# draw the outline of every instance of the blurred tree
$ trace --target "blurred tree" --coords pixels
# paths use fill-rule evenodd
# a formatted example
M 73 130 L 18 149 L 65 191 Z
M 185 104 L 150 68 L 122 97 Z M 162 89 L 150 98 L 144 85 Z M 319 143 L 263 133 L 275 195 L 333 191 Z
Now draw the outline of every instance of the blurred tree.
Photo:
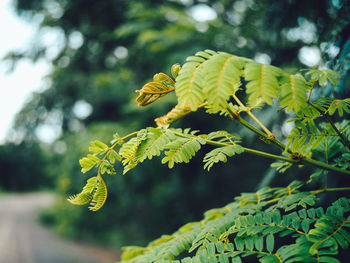
M 58 186 L 63 195 L 74 192 L 80 188 L 83 178 L 80 174 L 77 161 L 87 149 L 86 142 L 95 138 L 104 138 L 99 132 L 110 135 L 110 126 L 103 124 L 93 124 L 99 121 L 114 121 L 127 132 L 152 124 L 157 112 L 166 112 L 174 102 L 172 97 L 141 112 L 130 100 L 135 89 L 139 89 L 151 75 L 177 62 L 183 63 L 184 58 L 196 51 L 208 48 L 253 58 L 260 62 L 273 64 L 292 70 L 303 62 L 312 66 L 321 65 L 334 58 L 339 50 L 335 42 L 338 32 L 349 26 L 347 1 L 310 0 L 306 2 L 296 1 L 260 1 L 248 0 L 202 1 L 106 0 L 102 1 L 78 0 L 74 1 L 58 0 L 18 0 L 14 2 L 18 14 L 27 19 L 37 19 L 41 21 L 37 39 L 42 40 L 54 31 L 57 38 L 55 44 L 45 45 L 43 41 L 39 41 L 25 52 L 14 51 L 6 57 L 14 63 L 25 56 L 34 59 L 47 58 L 54 66 L 49 78 L 50 84 L 45 91 L 33 95 L 33 99 L 25 105 L 17 117 L 14 127 L 14 139 L 35 140 L 41 127 L 46 126 L 62 129 L 61 143 L 66 144 L 68 154 L 58 155 L 55 163 Z M 60 231 L 72 234 L 76 237 L 84 235 L 94 236 L 94 230 L 104 227 L 109 230 L 108 237 L 98 237 L 102 240 L 109 241 L 117 237 L 135 243 L 135 239 L 140 243 L 147 239 L 172 230 L 177 226 L 198 217 L 205 208 L 227 203 L 238 191 L 255 189 L 268 167 L 264 160 L 259 161 L 256 166 L 245 168 L 252 176 L 241 178 L 241 170 L 245 161 L 239 157 L 231 165 L 219 167 L 212 172 L 221 176 L 202 176 L 202 165 L 181 166 L 169 172 L 166 167 L 145 165 L 142 170 L 135 170 L 133 176 L 110 178 L 111 199 L 102 214 L 93 215 L 85 210 L 68 217 L 61 217 L 68 209 L 64 202 L 59 203 L 51 214 Z M 200 115 L 183 119 L 184 125 L 206 131 L 207 122 L 216 127 L 215 120 Z M 270 119 L 269 126 L 278 125 L 278 119 L 286 117 L 281 113 L 277 117 L 275 111 L 265 112 L 265 117 Z M 162 208 L 170 203 L 174 206 L 173 216 L 175 222 L 168 222 L 169 215 L 163 213 Z M 302 55 L 305 50 L 313 55 L 314 61 L 307 60 Z M 241 131 L 244 140 L 249 142 L 250 138 Z
M 84 100 L 93 106 L 92 114 L 82 122 L 87 124 L 95 120 L 118 120 L 118 108 L 120 104 L 114 88 L 101 89 L 95 79 L 102 79 L 113 87 L 119 86 L 124 88 L 122 100 L 136 88 L 135 82 L 139 87 L 152 74 L 176 62 L 180 62 L 195 51 L 207 48 L 222 50 L 276 65 L 289 67 L 300 66 L 300 52 L 308 46 L 315 59 L 314 66 L 323 62 L 318 59 L 320 48 L 324 55 L 334 56 L 334 49 L 325 44 L 340 31 L 347 19 L 347 1 L 310 0 L 304 3 L 297 1 L 236 1 L 232 0 L 220 1 L 182 1 L 135 1 L 112 0 L 105 1 L 17 0 L 14 5 L 18 13 L 28 19 L 41 19 L 37 40 L 43 40 L 47 35 L 56 33 L 55 49 L 50 45 L 44 45 L 45 41 L 37 41 L 35 46 L 24 52 L 13 52 L 6 57 L 14 62 L 23 57 L 30 57 L 35 60 L 44 57 L 50 58 L 54 66 L 54 71 L 49 77 L 52 81 L 47 90 L 33 98 L 18 116 L 15 127 L 21 131 L 21 139 L 35 137 L 35 128 L 46 120 L 43 113 L 37 114 L 27 108 L 41 109 L 45 112 L 59 111 L 63 113 L 61 123 L 64 131 L 69 130 L 71 120 L 77 119 L 73 112 L 74 104 L 80 100 Z M 122 78 L 114 72 L 121 72 Z
M 54 183 L 53 176 L 52 178 L 53 173 L 45 169 L 45 168 L 50 159 L 43 152 L 39 145 L 35 142 L 23 142 L 18 145 L 14 144 L 0 145 L 0 165 L 1 169 L 0 180 L 0 189 L 10 191 L 21 191 L 38 190 L 52 187 Z

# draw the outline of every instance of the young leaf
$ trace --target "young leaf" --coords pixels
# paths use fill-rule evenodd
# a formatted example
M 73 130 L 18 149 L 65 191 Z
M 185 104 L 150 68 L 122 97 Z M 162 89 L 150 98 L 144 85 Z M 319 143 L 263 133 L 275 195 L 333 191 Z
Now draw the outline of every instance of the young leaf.
M 128 171 L 133 168 L 137 165 L 137 162 L 135 158 L 137 153 L 138 147 L 141 142 L 141 140 L 139 140 L 135 137 L 134 137 L 130 139 L 130 140 L 123 144 L 119 151 L 119 154 L 124 158 L 122 161 L 124 168 L 123 174 L 124 172 L 124 174 Z
M 92 200 L 91 200 L 89 209 L 92 211 L 96 211 L 100 209 L 104 204 L 107 198 L 107 188 L 105 183 L 100 175 L 98 175 L 97 180 L 97 187 L 93 195 Z
M 304 75 L 309 76 L 310 76 L 312 80 L 318 80 L 320 85 L 322 86 L 326 83 L 327 79 L 334 85 L 336 86 L 338 83 L 339 82 L 335 79 L 338 78 L 339 80 L 340 76 L 337 72 L 336 72 L 332 70 L 326 69 L 321 70 L 317 69 L 306 69 L 307 73 Z
M 100 164 L 101 160 L 97 157 L 93 155 L 89 154 L 85 157 L 79 160 L 79 162 L 82 168 L 81 170 L 84 174 L 85 173 L 94 167 L 96 167 Z
M 231 146 L 226 146 L 218 148 L 215 149 L 206 154 L 203 160 L 204 163 L 205 161 L 204 169 L 208 169 L 208 172 L 212 166 L 216 163 L 220 162 L 224 162 L 225 163 L 227 161 L 227 157 L 232 157 L 233 155 L 242 153 L 245 150 L 239 145 L 229 145 Z
M 207 139 L 211 140 L 215 140 L 221 142 L 233 143 L 231 142 L 235 140 L 240 140 L 240 137 L 237 136 L 229 133 L 227 131 L 221 130 L 219 131 L 217 131 L 209 133 Z
M 99 170 L 101 175 L 103 175 L 106 171 L 108 174 L 115 175 L 116 173 L 114 167 L 112 166 L 108 160 L 104 160 L 101 164 Z
M 147 83 L 143 86 L 141 90 L 137 90 L 135 91 L 140 93 L 136 100 L 138 102 L 138 106 L 142 106 L 143 107 L 148 105 L 154 102 L 161 97 L 173 91 L 174 91 L 174 83 L 172 79 L 166 75 L 162 73 L 159 73 L 154 76 L 155 81 Z
M 181 70 L 181 66 L 179 64 L 176 64 L 172 65 L 171 69 L 171 73 L 174 79 L 176 79 L 180 70 Z
M 161 152 L 164 148 L 171 140 L 171 138 L 175 138 L 173 134 L 170 130 L 148 127 L 150 128 L 145 129 L 135 138 L 133 138 L 122 146 L 119 153 L 124 158 L 122 162 L 124 166 L 124 174 L 131 169 L 135 167 L 140 163 L 144 161 L 146 158 L 150 159 L 154 156 L 159 156 Z
M 107 157 L 112 164 L 115 163 L 116 160 L 121 161 L 122 159 L 122 157 L 114 150 L 110 150 L 107 155 Z
M 186 138 L 178 137 L 173 141 L 171 142 L 165 147 L 169 150 L 164 152 L 166 156 L 161 160 L 163 164 L 168 162 L 168 167 L 171 168 L 174 166 L 174 163 L 179 163 L 183 162 L 188 163 L 189 161 L 201 147 L 201 145 L 205 144 L 205 140 L 199 137 Z
M 94 195 L 92 195 L 97 186 L 97 181 L 98 183 L 97 177 L 90 177 L 92 178 L 88 179 L 86 184 L 81 192 L 81 193 L 71 196 L 67 199 L 71 204 L 76 205 L 84 205 L 88 203 L 92 200 L 93 196 Z
M 174 108 L 165 115 L 157 118 L 155 120 L 157 127 L 161 127 L 164 128 L 166 127 L 177 120 L 190 113 L 191 112 L 192 112 L 190 108 L 177 105 Z
M 151 128 L 147 128 L 147 138 L 140 143 L 136 157 L 138 162 L 143 162 L 146 158 L 150 159 L 154 156 L 159 156 L 161 152 L 174 136 L 172 132 L 170 130 L 158 129 L 160 128 L 155 128 L 149 127 Z
M 100 141 L 94 141 L 90 142 L 89 152 L 93 153 L 94 154 L 103 154 L 108 150 L 108 146 L 102 142 Z
M 346 98 L 348 99 L 340 100 L 336 100 L 332 101 L 332 102 L 327 110 L 329 115 L 333 115 L 337 110 L 340 117 L 342 117 L 344 112 L 349 113 L 350 113 L 350 98 Z

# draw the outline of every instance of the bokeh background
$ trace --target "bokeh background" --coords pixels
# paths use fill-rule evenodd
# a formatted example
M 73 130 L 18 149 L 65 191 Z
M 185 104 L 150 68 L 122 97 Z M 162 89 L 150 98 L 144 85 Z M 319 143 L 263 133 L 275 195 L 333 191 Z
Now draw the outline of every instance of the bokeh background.
M 7 129 L 3 124 L 0 151 L 0 188 L 3 196 L 10 192 L 55 191 L 55 203 L 40 213 L 40 219 L 58 235 L 118 250 L 123 245 L 143 245 L 163 233 L 171 233 L 184 223 L 200 219 L 203 212 L 209 208 L 223 206 L 241 192 L 248 192 L 267 185 L 277 185 L 299 178 L 306 178 L 312 172 L 308 168 L 302 172 L 296 168 L 281 176 L 271 169 L 269 160 L 248 156 L 237 156 L 226 165 L 217 164 L 210 172 L 202 170 L 201 153 L 189 164 L 181 164 L 170 170 L 156 158 L 141 165 L 126 175 L 119 174 L 106 178 L 109 194 L 107 204 L 98 212 L 91 212 L 85 207 L 72 206 L 66 200 L 67 196 L 80 191 L 90 173 L 82 175 L 78 160 L 87 153 L 89 142 L 96 139 L 109 142 L 114 132 L 124 135 L 146 126 L 154 126 L 154 118 L 163 115 L 177 103 L 175 96 L 168 96 L 144 109 L 138 108 L 135 102 L 136 92 L 158 72 L 169 73 L 172 64 L 184 62 L 186 57 L 204 49 L 219 50 L 254 59 L 258 62 L 277 66 L 293 73 L 301 68 L 312 67 L 329 67 L 342 75 L 339 85 L 322 91 L 329 96 L 348 96 L 350 77 L 350 0 L 291 0 L 285 1 L 259 0 L 170 0 L 166 1 L 148 0 L 9 0 L 1 7 L 30 29 L 29 33 L 11 29 L 11 21 L 0 22 L 1 39 L 22 39 L 23 45 L 11 45 L 2 49 L 1 73 L 9 78 L 20 71 L 25 72 L 14 80 L 0 83 L 1 118 L 10 119 L 9 105 L 18 103 L 20 108 Z M 199 112 L 177 122 L 174 127 L 190 127 L 206 132 L 223 128 L 239 134 L 246 145 L 262 150 L 266 146 L 246 130 L 223 118 L 212 117 Z M 271 107 L 258 115 L 277 136 L 283 138 L 291 128 L 281 123 L 290 116 Z M 26 78 L 36 90 L 28 95 L 28 91 L 33 87 L 26 87 Z

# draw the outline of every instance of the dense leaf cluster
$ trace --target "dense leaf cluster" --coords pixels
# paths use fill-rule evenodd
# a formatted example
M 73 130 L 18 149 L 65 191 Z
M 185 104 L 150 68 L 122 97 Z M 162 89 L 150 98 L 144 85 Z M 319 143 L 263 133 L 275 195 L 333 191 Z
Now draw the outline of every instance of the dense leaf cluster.
M 327 81 L 336 84 L 337 73 L 329 70 L 309 70 L 304 76 L 300 74 L 290 74 L 278 68 L 226 53 L 205 50 L 187 58 L 186 63 L 181 67 L 175 65 L 175 81 L 161 72 L 154 76 L 153 82 L 144 85 L 137 100 L 140 106 L 145 106 L 174 90 L 179 101 L 176 107 L 164 116 L 157 119 L 158 128 L 148 127 L 121 137 L 116 133 L 110 146 L 99 141 L 92 141 L 89 149 L 90 153 L 79 162 L 84 173 L 98 166 L 97 176 L 89 179 L 82 192 L 68 199 L 72 204 L 83 205 L 90 202 L 90 209 L 95 211 L 102 207 L 107 197 L 106 185 L 101 177 L 105 174 L 116 174 L 113 164 L 117 159 L 123 167 L 124 174 L 146 160 L 163 154 L 162 162 L 172 168 L 177 163 L 188 163 L 204 145 L 215 147 L 204 156 L 204 168 L 210 169 L 215 163 L 224 162 L 236 154 L 247 153 L 284 161 L 273 165 L 280 171 L 284 171 L 293 165 L 310 165 L 327 172 L 349 175 L 350 172 L 345 164 L 350 151 L 349 142 L 349 122 L 345 117 L 341 123 L 334 123 L 331 118 L 337 110 L 340 117 L 349 112 L 349 99 L 344 100 L 320 98 L 311 100 L 312 92 Z M 338 254 L 339 248 L 347 249 L 350 241 L 350 235 L 347 229 L 350 225 L 349 217 L 350 207 L 348 198 L 340 198 L 325 210 L 321 207 L 315 207 L 317 194 L 328 191 L 349 190 L 350 188 L 330 189 L 326 188 L 312 191 L 300 191 L 301 182 L 292 182 L 289 186 L 280 188 L 264 188 L 253 194 L 244 194 L 223 208 L 206 211 L 203 221 L 186 224 L 173 234 L 164 236 L 152 242 L 146 247 L 126 247 L 122 259 L 123 263 L 160 262 L 241 262 L 241 258 L 256 256 L 260 262 L 339 262 L 334 256 Z M 277 155 L 255 149 L 243 147 L 239 137 L 226 131 L 215 131 L 208 134 L 201 134 L 197 131 L 168 127 L 174 121 L 201 108 L 206 108 L 209 114 L 218 113 L 229 117 L 259 135 L 268 144 L 272 143 L 281 149 L 281 154 Z M 289 144 L 285 145 L 253 114 L 252 110 L 277 102 L 282 109 L 297 115 L 290 122 L 294 123 L 295 127 L 287 138 Z M 260 127 L 255 127 L 242 118 L 243 113 L 247 115 Z M 237 95 L 243 89 L 247 98 L 246 106 Z M 332 155 L 328 155 L 328 148 L 333 148 Z M 326 162 L 321 156 L 326 151 Z M 281 245 L 275 247 L 275 239 Z M 313 174 L 311 180 L 318 175 Z
M 165 235 L 153 241 L 146 247 L 125 247 L 121 262 L 125 263 L 152 262 L 194 263 L 205 262 L 215 263 L 234 262 L 242 262 L 241 258 L 256 257 L 261 262 L 339 262 L 334 256 L 337 252 L 338 248 L 347 249 L 350 242 L 350 236 L 349 232 L 350 222 L 349 211 L 350 213 L 349 199 L 342 198 L 334 202 L 325 210 L 321 207 L 314 207 L 316 197 L 313 192 L 299 192 L 298 189 L 303 185 L 299 182 L 295 181 L 285 188 L 264 188 L 255 193 L 247 193 L 235 198 L 235 201 L 221 208 L 208 210 L 201 221 L 189 223 L 170 235 Z M 279 247 L 283 240 L 287 240 L 288 244 Z
M 53 66 L 45 91 L 33 95 L 17 117 L 14 129 L 8 134 L 16 139 L 37 140 L 37 128 L 54 120 L 62 121 L 62 134 L 57 145 L 67 145 L 66 153 L 57 155 L 47 169 L 36 163 L 35 153 L 21 157 L 25 150 L 22 145 L 14 150 L 11 161 L 8 151 L 4 151 L 4 161 L 14 165 L 2 173 L 3 182 L 7 181 L 15 185 L 19 183 L 19 172 L 23 171 L 23 186 L 38 185 L 44 183 L 43 175 L 51 174 L 56 181 L 59 194 L 64 196 L 80 191 L 80 187 L 93 172 L 80 176 L 79 162 L 71 162 L 86 154 L 88 142 L 97 139 L 106 142 L 115 131 L 124 134 L 150 126 L 153 117 L 167 111 L 175 96 L 167 96 L 159 103 L 142 111 L 129 102 L 132 92 L 143 85 L 156 70 L 166 68 L 176 61 L 183 63 L 185 58 L 196 51 L 208 48 L 254 58 L 266 57 L 271 59 L 271 64 L 290 69 L 302 67 L 298 54 L 303 46 L 318 47 L 322 55 L 322 62 L 341 73 L 340 85 L 335 88 L 327 86 L 321 91 L 328 97 L 341 94 L 348 96 L 349 77 L 349 27 L 348 23 L 349 1 L 310 0 L 306 1 L 279 1 L 261 0 L 257 1 L 225 0 L 202 1 L 108 0 L 101 1 L 87 0 L 18 0 L 12 1 L 17 12 L 28 21 L 32 17 L 41 23 L 37 37 L 26 51 L 22 49 L 7 56 L 11 61 L 28 57 L 36 60 L 48 56 Z M 92 213 L 86 209 L 71 207 L 62 199 L 51 209 L 50 221 L 59 233 L 70 237 L 89 239 L 119 247 L 120 243 L 142 243 L 162 233 L 173 231 L 180 223 L 198 219 L 204 209 L 221 205 L 244 189 L 255 190 L 258 184 L 277 183 L 283 185 L 296 170 L 291 169 L 288 176 L 275 176 L 265 159 L 257 157 L 251 166 L 252 156 L 242 155 L 231 159 L 227 165 L 219 164 L 211 168 L 211 172 L 221 176 L 201 176 L 200 159 L 195 157 L 190 165 L 178 165 L 171 170 L 157 162 L 147 162 L 132 171 L 132 176 L 107 176 L 103 178 L 109 188 L 109 201 L 100 213 Z M 259 149 L 263 148 L 263 141 L 252 141 L 253 137 L 241 127 L 223 119 L 205 115 L 202 110 L 174 124 L 201 130 L 201 133 L 210 133 L 210 128 L 225 129 L 240 136 L 245 145 Z M 198 22 L 191 17 L 191 9 L 204 4 L 215 10 L 217 17 L 214 21 Z M 54 41 L 62 48 L 54 59 L 51 51 L 54 45 L 45 46 L 46 33 L 51 30 L 63 32 L 64 42 Z M 281 111 L 278 115 L 272 107 L 258 113 L 266 122 L 267 127 L 277 126 L 285 116 Z M 91 115 L 84 119 L 77 118 L 73 111 L 76 101 L 84 100 L 94 108 Z M 163 121 L 189 114 L 187 109 L 177 107 L 164 118 L 160 117 L 157 124 L 167 126 Z M 115 51 L 124 46 L 128 50 L 126 58 L 116 58 Z M 328 65 L 335 57 L 327 52 L 339 48 L 340 52 L 335 61 L 339 67 Z M 323 161 L 326 154 L 330 155 L 330 148 L 325 147 L 317 157 Z M 347 167 L 349 160 L 342 157 L 337 162 L 338 167 Z M 71 45 L 77 36 L 82 36 L 82 46 Z M 338 177 L 329 177 L 329 185 L 339 184 Z M 309 169 L 304 169 L 297 174 L 300 179 L 308 173 Z M 119 175 L 123 166 L 117 164 L 116 169 Z M 210 146 L 202 146 L 202 150 L 211 150 Z M 47 150 L 57 149 L 54 143 Z M 242 174 L 254 174 L 254 176 L 239 176 Z M 271 176 L 263 176 L 267 171 Z M 307 28 L 307 34 L 301 34 Z M 170 203 L 173 209 L 167 209 Z

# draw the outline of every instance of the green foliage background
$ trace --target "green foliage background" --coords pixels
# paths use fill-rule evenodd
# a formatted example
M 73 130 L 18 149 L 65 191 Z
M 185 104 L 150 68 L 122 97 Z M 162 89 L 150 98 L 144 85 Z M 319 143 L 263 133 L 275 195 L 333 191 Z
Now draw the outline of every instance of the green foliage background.
M 220 165 L 208 174 L 202 170 L 201 158 L 196 158 L 190 165 L 181 165 L 171 170 L 164 166 L 155 163 L 146 163 L 132 171 L 133 175 L 115 176 L 108 179 L 110 193 L 108 202 L 100 213 L 96 213 L 70 206 L 65 200 L 68 194 L 78 192 L 86 179 L 81 175 L 78 160 L 87 153 L 88 142 L 97 138 L 107 142 L 115 130 L 126 133 L 148 126 L 153 126 L 153 119 L 167 112 L 175 102 L 175 97 L 169 97 L 145 110 L 140 110 L 132 100 L 136 97 L 134 90 L 141 88 L 155 72 L 168 68 L 176 62 L 183 64 L 185 58 L 199 50 L 207 49 L 222 50 L 242 56 L 253 58 L 259 53 L 267 53 L 271 59 L 271 64 L 291 70 L 302 67 L 298 57 L 299 49 L 305 46 L 322 46 L 323 61 L 333 63 L 343 76 L 338 90 L 325 90 L 328 94 L 349 93 L 345 88 L 349 80 L 350 65 L 346 58 L 349 48 L 348 1 L 287 1 L 209 1 L 205 4 L 216 9 L 217 19 L 207 22 L 197 22 L 187 12 L 202 1 L 132 1 L 110 0 L 101 1 L 29 0 L 19 0 L 14 3 L 17 11 L 24 19 L 36 19 L 41 16 L 41 28 L 58 28 L 64 37 L 61 51 L 52 61 L 54 68 L 50 75 L 51 85 L 43 93 L 34 94 L 33 98 L 18 115 L 14 127 L 12 140 L 37 141 L 36 130 L 39 125 L 45 123 L 48 114 L 59 111 L 62 115 L 61 123 L 63 134 L 58 140 L 68 145 L 65 154 L 55 154 L 51 163 L 46 166 L 55 179 L 57 190 L 62 197 L 56 205 L 44 215 L 44 220 L 53 224 L 58 232 L 76 238 L 90 239 L 117 246 L 123 243 L 143 244 L 161 233 L 169 233 L 185 222 L 198 220 L 207 208 L 219 206 L 231 201 L 234 196 L 243 191 L 252 191 L 267 184 L 277 185 L 290 180 L 285 177 L 275 177 L 266 160 L 257 158 L 253 160 L 239 156 L 227 166 Z M 182 119 L 177 125 L 207 132 L 209 126 L 236 130 L 247 144 L 254 144 L 257 148 L 263 147 L 263 143 L 254 141 L 244 130 L 224 121 L 200 114 Z M 47 56 L 47 48 L 38 44 L 24 52 L 15 51 L 6 58 L 15 64 L 20 58 L 27 57 L 37 60 Z M 287 31 L 302 25 L 306 21 L 313 23 L 316 28 L 315 37 L 308 40 L 287 38 Z M 93 113 L 84 119 L 79 119 L 73 112 L 74 104 L 82 99 L 93 107 Z M 286 116 L 272 109 L 260 115 L 269 128 L 278 125 Z M 80 31 L 84 40 L 80 48 L 73 48 L 68 39 Z M 115 58 L 114 51 L 121 46 L 127 48 L 128 54 L 125 58 Z M 331 57 L 327 51 L 331 44 L 340 47 L 339 57 Z M 306 170 L 305 174 L 298 173 L 298 178 L 305 178 L 310 170 Z M 329 185 L 342 183 L 338 178 Z M 297 173 L 292 169 L 289 176 Z
M 19 191 L 38 190 L 51 189 L 54 185 L 54 180 L 55 172 L 49 170 L 49 165 L 53 157 L 51 153 L 46 149 L 42 149 L 37 142 L 31 141 L 33 142 L 23 142 L 19 144 L 10 143 L 5 145 L 0 145 L 0 165 L 1 169 L 0 182 L 0 189 L 8 191 Z

